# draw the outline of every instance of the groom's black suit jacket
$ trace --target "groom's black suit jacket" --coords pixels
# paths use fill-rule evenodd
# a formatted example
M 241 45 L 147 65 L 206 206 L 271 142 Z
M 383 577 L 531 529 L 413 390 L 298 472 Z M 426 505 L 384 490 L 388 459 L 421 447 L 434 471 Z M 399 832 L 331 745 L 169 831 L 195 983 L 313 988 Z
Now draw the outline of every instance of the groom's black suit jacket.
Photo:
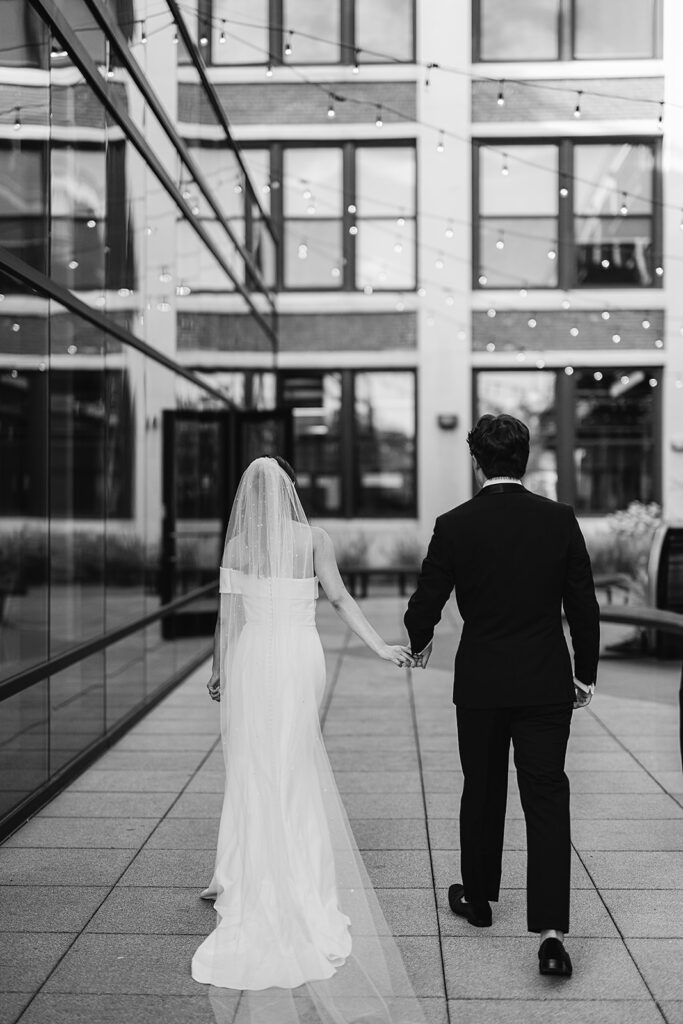
M 498 707 L 562 703 L 574 700 L 573 674 L 585 684 L 595 683 L 599 651 L 599 615 L 589 557 L 573 508 L 532 493 L 519 484 L 507 483 L 485 486 L 472 499 L 438 517 L 416 588 L 404 617 L 413 652 L 420 652 L 429 642 L 453 587 L 464 625 L 455 661 L 453 701 L 463 707 Z M 570 628 L 575 664 L 574 674 L 562 628 L 562 605 Z

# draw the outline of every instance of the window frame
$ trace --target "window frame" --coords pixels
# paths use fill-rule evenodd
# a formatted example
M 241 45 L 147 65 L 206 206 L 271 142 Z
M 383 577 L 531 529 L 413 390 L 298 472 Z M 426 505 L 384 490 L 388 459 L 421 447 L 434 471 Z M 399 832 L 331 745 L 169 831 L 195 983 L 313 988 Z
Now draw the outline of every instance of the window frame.
M 592 60 L 609 61 L 632 60 L 654 60 L 661 59 L 663 55 L 663 0 L 654 0 L 654 52 L 647 57 L 634 57 L 609 56 L 586 58 L 575 57 L 576 23 L 577 19 L 575 0 L 560 0 L 560 10 L 557 29 L 557 57 L 541 59 L 518 57 L 509 57 L 486 59 L 481 56 L 482 30 L 482 5 L 485 0 L 472 0 L 472 63 L 495 64 L 556 63 L 571 61 L 576 61 L 580 63 Z
M 472 193 L 471 197 L 472 219 L 471 245 L 472 251 L 471 286 L 474 291 L 492 292 L 522 288 L 540 291 L 614 289 L 618 291 L 627 288 L 643 289 L 663 287 L 663 277 L 654 273 L 654 267 L 663 266 L 663 206 L 662 138 L 652 135 L 614 136 L 606 135 L 586 136 L 559 136 L 489 137 L 472 139 Z M 579 283 L 577 271 L 574 200 L 574 146 L 605 145 L 617 145 L 621 143 L 649 146 L 653 155 L 651 205 L 653 278 L 650 284 Z M 537 285 L 521 281 L 512 285 L 480 285 L 479 279 L 481 268 L 481 203 L 480 148 L 520 147 L 526 145 L 556 145 L 558 150 L 558 175 L 556 186 L 558 197 L 557 232 L 557 285 Z M 563 198 L 558 194 L 561 187 L 568 187 L 569 195 Z
M 414 193 L 414 213 L 405 219 L 414 223 L 414 274 L 411 286 L 399 288 L 392 285 L 372 288 L 377 293 L 415 292 L 418 286 L 419 219 L 418 214 L 419 186 L 419 165 L 416 140 L 408 138 L 388 138 L 379 140 L 291 140 L 274 142 L 269 145 L 254 141 L 243 145 L 243 150 L 256 149 L 270 149 L 271 180 L 282 183 L 285 149 L 333 148 L 342 150 L 342 211 L 339 219 L 342 226 L 341 269 L 343 278 L 338 286 L 317 285 L 285 286 L 286 220 L 284 216 L 283 187 L 271 189 L 271 218 L 276 236 L 279 240 L 274 290 L 279 293 L 359 293 L 364 290 L 357 285 L 357 235 L 350 234 L 350 228 L 366 219 L 348 211 L 349 204 L 357 205 L 356 186 L 356 153 L 359 148 L 404 148 L 412 150 L 415 170 Z M 397 210 L 393 217 L 402 216 Z M 386 220 L 393 219 L 388 213 Z
M 573 367 L 574 372 L 568 376 L 562 366 L 546 366 L 541 372 L 555 374 L 555 399 L 557 451 L 557 501 L 574 506 L 576 501 L 576 472 L 574 464 L 574 454 L 576 438 L 576 422 L 575 415 L 577 374 L 601 369 L 601 364 L 580 364 Z M 645 366 L 632 364 L 626 357 L 621 364 L 604 363 L 605 370 L 617 368 L 626 372 L 641 371 L 658 381 L 657 387 L 653 388 L 653 464 L 652 468 L 653 490 L 653 500 L 661 505 L 663 492 L 663 407 L 662 390 L 665 368 L 662 364 Z M 476 366 L 472 372 L 471 399 L 474 415 L 479 417 L 478 378 L 480 373 L 527 373 L 535 368 L 528 366 L 492 366 Z M 579 512 L 581 518 L 602 518 L 616 509 L 592 512 Z
M 245 67 L 264 66 L 269 63 L 279 66 L 321 67 L 353 67 L 356 61 L 356 51 L 360 49 L 359 65 L 388 64 L 410 65 L 416 63 L 417 47 L 416 39 L 417 29 L 417 0 L 410 0 L 412 45 L 409 58 L 405 60 L 382 61 L 375 59 L 364 59 L 362 47 L 358 47 L 355 36 L 356 6 L 365 0 L 336 0 L 340 7 L 340 33 L 338 41 L 340 60 L 332 62 L 309 61 L 305 62 L 284 61 L 284 49 L 288 34 L 284 21 L 284 0 L 268 0 L 268 22 L 269 54 L 264 54 L 263 59 L 244 62 L 213 62 L 213 0 L 198 0 L 197 21 L 198 38 L 204 35 L 209 42 L 203 49 L 203 55 L 207 65 L 218 67 Z M 293 34 L 296 40 L 296 26 Z
M 276 405 L 283 408 L 283 386 L 286 376 L 304 373 L 315 374 L 338 374 L 341 382 L 340 428 L 341 495 L 340 510 L 332 513 L 316 512 L 315 519 L 380 519 L 403 520 L 418 518 L 419 500 L 418 456 L 419 446 L 419 372 L 417 367 L 388 367 L 374 364 L 366 367 L 308 367 L 304 370 L 293 368 L 277 371 Z M 385 512 L 359 514 L 357 510 L 360 485 L 358 474 L 358 461 L 356 457 L 358 434 L 355 417 L 356 391 L 355 387 L 356 375 L 362 373 L 406 373 L 412 375 L 414 391 L 414 446 L 411 465 L 414 482 L 413 499 L 405 513 L 392 515 Z

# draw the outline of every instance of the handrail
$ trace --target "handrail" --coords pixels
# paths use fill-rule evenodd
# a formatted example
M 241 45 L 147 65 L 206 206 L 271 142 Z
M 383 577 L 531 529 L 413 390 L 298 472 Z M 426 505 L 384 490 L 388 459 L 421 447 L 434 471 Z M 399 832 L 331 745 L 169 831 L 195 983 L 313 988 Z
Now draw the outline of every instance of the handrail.
M 197 588 L 166 604 L 152 612 L 85 642 L 12 677 L 0 684 L 0 702 L 24 690 L 38 682 L 67 668 L 79 661 L 103 650 L 107 647 L 151 624 L 163 619 L 203 596 L 218 592 L 218 579 Z

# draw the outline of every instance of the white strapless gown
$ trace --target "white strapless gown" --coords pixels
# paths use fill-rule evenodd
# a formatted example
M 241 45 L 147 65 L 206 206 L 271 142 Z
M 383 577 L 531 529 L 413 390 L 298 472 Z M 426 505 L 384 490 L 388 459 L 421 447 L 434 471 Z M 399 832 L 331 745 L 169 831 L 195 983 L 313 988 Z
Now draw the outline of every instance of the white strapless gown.
M 325 686 L 325 661 L 315 622 L 317 579 L 261 579 L 222 569 L 221 590 L 242 593 L 245 622 L 238 640 L 231 678 L 223 690 L 224 739 L 226 783 L 213 878 L 202 896 L 215 898 L 218 925 L 195 952 L 191 974 L 197 982 L 243 990 L 258 990 L 272 987 L 293 988 L 309 981 L 330 978 L 351 954 L 350 917 L 340 908 L 340 891 L 347 893 L 346 907 L 352 915 L 354 883 L 367 886 L 356 872 L 357 850 L 351 849 L 352 839 L 323 744 L 319 723 L 319 706 Z

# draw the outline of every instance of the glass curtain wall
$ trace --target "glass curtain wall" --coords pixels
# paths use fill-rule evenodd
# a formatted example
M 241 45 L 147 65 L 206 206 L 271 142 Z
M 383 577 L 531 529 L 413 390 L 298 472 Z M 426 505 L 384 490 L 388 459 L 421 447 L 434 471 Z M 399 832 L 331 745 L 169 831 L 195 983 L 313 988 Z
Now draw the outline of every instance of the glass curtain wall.
M 204 536 L 187 540 L 177 556 L 189 572 L 176 574 L 171 592 L 163 587 L 164 506 L 170 477 L 188 479 L 183 467 L 195 441 L 166 425 L 197 415 L 230 417 L 234 396 L 187 374 L 173 362 L 177 316 L 192 308 L 194 290 L 206 283 L 230 296 L 236 310 L 252 314 L 259 282 L 259 262 L 239 247 L 254 236 L 252 223 L 267 216 L 258 205 L 248 208 L 249 231 L 234 221 L 228 200 L 181 152 L 82 0 L 57 5 L 77 39 L 72 48 L 22 0 L 6 0 L 0 7 L 0 461 L 3 467 L 0 516 L 0 832 L 23 809 L 209 652 L 210 638 L 182 629 L 170 618 L 139 624 L 164 604 L 206 584 L 219 561 L 224 515 L 216 500 L 226 492 L 218 477 L 223 457 L 195 467 L 203 476 L 175 501 L 177 517 L 201 523 Z M 108 4 L 144 73 L 177 54 L 169 11 L 147 17 L 145 5 Z M 215 612 L 215 598 L 203 595 L 187 607 L 203 614 Z M 266 324 L 272 311 L 266 293 L 256 297 Z M 255 189 L 241 171 L 240 188 L 253 197 Z M 89 72 L 78 68 L 78 52 L 87 55 Z M 100 642 L 118 629 L 116 642 Z M 208 572 L 194 571 L 203 559 Z

